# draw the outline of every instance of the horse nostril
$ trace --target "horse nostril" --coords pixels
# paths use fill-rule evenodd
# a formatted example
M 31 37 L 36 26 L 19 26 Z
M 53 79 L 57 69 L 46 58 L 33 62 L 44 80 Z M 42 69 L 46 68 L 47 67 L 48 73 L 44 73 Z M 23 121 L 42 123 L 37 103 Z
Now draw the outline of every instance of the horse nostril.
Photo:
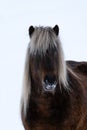
M 55 76 L 47 75 L 46 75 L 44 79 L 44 82 L 47 84 L 53 84 L 57 81 L 56 80 Z

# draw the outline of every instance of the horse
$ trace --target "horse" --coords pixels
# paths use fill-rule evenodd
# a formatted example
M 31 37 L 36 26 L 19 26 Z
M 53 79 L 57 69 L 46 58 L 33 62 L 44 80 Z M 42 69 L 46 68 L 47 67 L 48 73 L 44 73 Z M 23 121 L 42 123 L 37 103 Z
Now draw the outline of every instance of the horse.
M 29 41 L 26 57 L 24 75 L 23 83 L 23 87 L 21 101 L 21 117 L 25 130 L 87 130 L 87 62 L 67 61 L 65 61 L 64 55 L 61 43 L 59 36 L 59 27 L 60 26 L 56 25 L 54 27 L 32 26 L 29 27 L 29 31 L 30 43 Z

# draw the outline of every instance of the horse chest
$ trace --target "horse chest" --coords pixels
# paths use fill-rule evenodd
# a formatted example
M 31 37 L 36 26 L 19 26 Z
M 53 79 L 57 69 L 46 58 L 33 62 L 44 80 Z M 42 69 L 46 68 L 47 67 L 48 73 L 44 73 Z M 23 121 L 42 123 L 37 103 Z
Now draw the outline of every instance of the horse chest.
M 69 116 L 67 114 L 66 107 L 64 110 L 63 106 L 64 104 L 61 105 L 57 103 L 53 100 L 49 98 L 49 99 L 46 100 L 45 98 L 45 100 L 42 98 L 43 99 L 39 98 L 41 99 L 36 101 L 36 98 L 34 101 L 32 100 L 31 99 L 28 111 L 27 119 L 29 123 L 29 124 L 32 128 L 32 124 L 34 129 L 35 130 L 57 130 L 57 129 L 60 125 L 63 121 L 64 123 L 65 118 Z

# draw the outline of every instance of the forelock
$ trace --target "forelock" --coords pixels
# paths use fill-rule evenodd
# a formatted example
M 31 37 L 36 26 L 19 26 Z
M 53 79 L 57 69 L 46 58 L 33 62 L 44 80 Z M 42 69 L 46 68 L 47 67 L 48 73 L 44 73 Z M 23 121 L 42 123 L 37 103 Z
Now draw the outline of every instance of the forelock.
M 45 53 L 46 51 L 49 47 L 49 46 L 54 47 L 54 46 L 57 47 L 57 37 L 54 32 L 52 28 L 48 27 L 35 27 L 35 30 L 30 40 L 29 49 L 30 49 L 30 53 L 34 53 L 33 54 L 37 52 L 38 50 L 39 53 L 43 53 L 41 52 Z

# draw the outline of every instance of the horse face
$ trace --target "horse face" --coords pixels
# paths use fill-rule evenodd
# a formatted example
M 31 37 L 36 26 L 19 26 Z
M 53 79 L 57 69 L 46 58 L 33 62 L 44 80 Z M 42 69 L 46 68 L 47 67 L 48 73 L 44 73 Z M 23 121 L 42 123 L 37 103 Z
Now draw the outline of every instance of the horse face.
M 57 72 L 58 68 L 57 70 L 58 66 L 58 53 L 56 47 L 51 48 L 50 46 L 46 51 L 46 53 L 44 54 L 39 54 L 37 51 L 36 55 L 33 55 L 33 53 L 30 57 L 30 70 L 31 76 L 30 74 L 31 78 L 32 82 L 31 81 L 33 88 L 37 91 L 52 92 L 54 92 L 57 84 L 58 78 L 58 70 Z

